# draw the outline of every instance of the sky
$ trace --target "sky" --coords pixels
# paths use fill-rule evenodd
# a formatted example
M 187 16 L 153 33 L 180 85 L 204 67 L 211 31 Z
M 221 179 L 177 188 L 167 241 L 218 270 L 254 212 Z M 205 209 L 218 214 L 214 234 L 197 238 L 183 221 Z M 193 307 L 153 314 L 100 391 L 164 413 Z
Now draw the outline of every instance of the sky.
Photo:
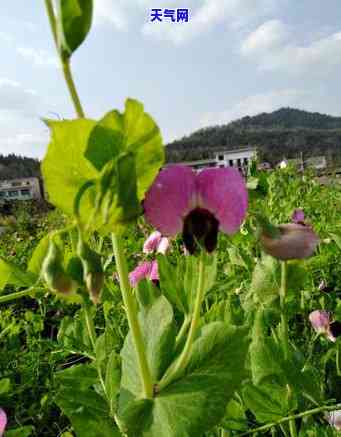
M 87 40 L 75 53 L 72 60 L 72 69 L 81 100 L 87 117 L 98 119 L 111 109 L 123 110 L 125 98 L 130 97 L 140 100 L 159 125 L 165 144 L 206 126 L 223 124 L 240 117 L 270 111 L 287 106 L 341 116 L 341 15 L 340 0 L 161 0 L 94 0 L 94 16 L 93 25 Z M 49 133 L 41 118 L 74 118 L 75 116 L 59 64 L 45 12 L 43 0 L 12 0 L 0 2 L 0 153 L 6 155 L 10 153 L 43 158 L 49 139 Z M 151 8 L 189 8 L 189 23 L 150 22 Z

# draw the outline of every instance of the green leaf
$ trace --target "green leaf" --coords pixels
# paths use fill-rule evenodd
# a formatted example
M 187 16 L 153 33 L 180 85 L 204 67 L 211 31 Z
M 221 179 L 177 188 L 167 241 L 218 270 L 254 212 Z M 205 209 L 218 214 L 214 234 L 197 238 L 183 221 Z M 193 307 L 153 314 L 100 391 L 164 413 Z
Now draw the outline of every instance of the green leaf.
M 34 427 L 32 426 L 24 426 L 22 427 L 13 429 L 6 431 L 6 437 L 30 437 L 34 431 Z
M 11 384 L 10 379 L 8 378 L 2 378 L 0 381 L 0 395 L 2 395 L 8 392 L 9 392 Z
M 42 162 L 42 171 L 46 188 L 48 193 L 49 201 L 68 215 L 73 215 L 74 200 L 79 190 L 88 180 L 98 178 L 98 173 L 87 159 L 84 158 L 84 154 L 90 133 L 95 124 L 93 120 L 81 119 L 80 120 L 52 121 L 47 121 L 52 133 L 52 138 L 48 148 L 47 153 Z M 81 206 L 81 212 L 83 216 L 90 216 L 94 203 L 94 194 L 92 190 L 87 190 L 86 194 L 82 197 Z
M 139 318 L 145 345 L 145 349 L 151 373 L 152 378 L 155 382 L 159 380 L 170 363 L 174 351 L 175 333 L 175 325 L 172 307 L 164 296 L 159 296 L 152 305 L 143 308 L 139 314 Z M 135 349 L 130 331 L 127 336 L 121 353 L 122 359 L 122 376 L 121 387 L 122 393 L 120 403 L 124 402 L 142 394 L 142 390 Z
M 80 365 L 75 365 L 64 370 L 60 371 L 55 374 L 56 383 L 62 386 L 82 390 L 84 390 L 90 387 L 97 382 L 97 378 L 98 378 L 96 369 L 92 366 L 88 364 L 78 364 Z
M 265 255 L 258 262 L 255 267 L 252 277 L 252 280 L 250 288 L 250 292 L 254 298 L 255 302 L 260 302 L 266 304 L 270 303 L 279 296 L 279 290 L 280 284 L 278 276 L 279 262 L 271 256 Z
M 73 53 L 82 43 L 85 39 L 90 29 L 92 20 L 93 8 L 93 0 L 59 0 L 59 5 L 57 23 L 57 33 L 59 49 L 61 52 L 63 58 L 69 58 Z
M 116 411 L 117 407 L 117 400 L 120 388 L 121 374 L 121 361 L 119 356 L 113 351 L 110 355 L 108 361 L 106 369 L 105 379 L 105 383 L 106 393 L 109 400 L 110 406 L 110 411 Z
M 270 383 L 266 384 L 263 384 L 260 388 L 253 385 L 248 385 L 243 388 L 243 398 L 247 408 L 251 410 L 259 422 L 263 423 L 276 421 L 287 415 L 290 410 L 288 399 L 288 391 L 286 387 L 282 387 L 274 383 Z
M 0 291 L 4 289 L 8 284 L 18 287 L 29 287 L 33 285 L 37 280 L 37 276 L 30 272 L 26 272 L 20 269 L 19 267 L 12 263 L 4 260 L 0 258 Z
M 133 389 L 135 387 L 123 385 L 121 395 L 119 417 L 123 422 L 128 436 L 141 437 L 184 437 L 201 436 L 218 423 L 224 416 L 226 405 L 239 385 L 244 375 L 244 364 L 248 346 L 247 332 L 245 328 L 233 328 L 220 321 L 204 326 L 193 345 L 192 355 L 184 376 L 164 389 L 151 401 L 137 399 L 140 392 L 135 392 L 135 400 L 130 403 L 122 402 L 122 396 L 126 401 L 127 395 L 123 391 Z M 126 381 L 131 370 L 123 364 L 123 371 L 128 374 L 122 376 Z
M 283 357 L 280 349 L 272 337 L 265 334 L 266 327 L 264 323 L 263 314 L 262 310 L 257 313 L 253 329 L 252 341 L 250 348 L 250 359 L 252 375 L 252 378 L 254 385 L 260 385 L 266 378 L 276 377 L 283 382 Z
M 70 420 L 77 437 L 119 437 L 120 435 L 113 419 L 109 416 L 108 407 L 106 401 L 94 391 L 90 389 L 84 390 L 75 390 L 75 388 L 62 388 L 56 396 L 56 402 L 63 412 Z
M 166 297 L 177 309 L 183 313 L 188 313 L 189 310 L 187 298 L 185 292 L 179 272 L 178 267 L 173 266 L 166 255 L 158 255 L 157 257 L 159 273 L 160 281 L 160 287 L 163 293 Z M 178 280 L 174 280 L 175 277 Z
M 224 428 L 228 428 L 230 430 L 242 431 L 246 431 L 248 428 L 247 418 L 246 417 L 243 406 L 238 402 L 233 399 L 228 403 L 226 410 L 225 416 L 223 420 L 223 424 Z
M 164 150 L 159 129 L 152 118 L 145 112 L 142 104 L 136 100 L 131 99 L 127 99 L 125 105 L 125 111 L 122 115 L 119 111 L 112 111 L 106 114 L 96 125 L 91 133 L 85 156 L 99 172 L 106 163 L 118 157 L 121 152 L 129 152 L 135 155 L 136 168 L 137 190 L 138 199 L 142 200 L 146 192 L 155 178 L 164 161 Z
M 34 250 L 30 260 L 28 264 L 27 270 L 34 273 L 37 275 L 41 274 L 40 273 L 42 264 L 45 257 L 48 251 L 49 244 L 50 240 L 50 234 L 47 234 L 40 240 L 38 244 Z
M 332 233 L 334 234 L 330 234 L 330 235 L 333 239 L 340 250 L 341 250 L 341 235 L 339 234 Z

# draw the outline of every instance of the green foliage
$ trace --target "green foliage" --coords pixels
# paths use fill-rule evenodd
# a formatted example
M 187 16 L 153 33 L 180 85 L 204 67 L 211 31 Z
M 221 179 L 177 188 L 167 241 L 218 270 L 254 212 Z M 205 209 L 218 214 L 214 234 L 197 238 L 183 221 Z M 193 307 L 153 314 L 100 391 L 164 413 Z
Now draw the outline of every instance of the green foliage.
M 61 55 L 64 59 L 68 59 L 73 53 L 84 41 L 90 29 L 92 20 L 93 8 L 93 0 L 58 0 L 57 34 L 58 45 Z

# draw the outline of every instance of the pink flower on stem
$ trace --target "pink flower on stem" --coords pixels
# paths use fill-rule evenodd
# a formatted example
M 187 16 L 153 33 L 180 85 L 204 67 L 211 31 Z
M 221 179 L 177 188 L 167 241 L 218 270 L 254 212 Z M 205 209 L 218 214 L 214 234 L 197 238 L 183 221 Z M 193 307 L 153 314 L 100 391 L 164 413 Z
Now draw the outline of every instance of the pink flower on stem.
M 149 254 L 155 252 L 163 254 L 167 254 L 166 253 L 169 247 L 169 242 L 168 238 L 164 237 L 163 238 L 161 233 L 157 231 L 155 231 L 147 238 L 144 244 L 143 248 L 143 252 L 147 254 Z
M 181 232 L 187 249 L 192 254 L 196 251 L 198 244 L 203 245 L 209 253 L 216 249 L 218 230 L 230 235 L 236 233 L 245 217 L 248 203 L 248 196 L 245 183 L 238 170 L 231 168 L 208 168 L 196 174 L 191 168 L 181 165 L 174 165 L 162 170 L 147 193 L 144 202 L 145 215 L 149 223 L 165 236 L 173 236 Z
M 305 215 L 303 210 L 298 208 L 299 209 L 295 209 L 293 213 L 291 218 L 293 223 L 300 224 L 304 224 Z
M 130 284 L 132 287 L 136 287 L 141 280 L 146 279 L 150 280 L 154 282 L 158 281 L 159 279 L 158 269 L 158 265 L 156 260 L 152 261 L 146 261 L 141 263 L 129 274 L 129 278 Z
M 331 326 L 330 313 L 324 310 L 315 310 L 309 314 L 309 319 L 313 328 L 318 334 L 322 334 L 326 336 L 330 341 L 335 342 L 336 338 L 335 337 L 331 331 Z
M 5 412 L 1 407 L 0 409 L 0 437 L 2 437 L 4 433 L 7 423 L 7 416 Z
M 337 430 L 341 430 L 341 410 L 336 410 L 328 413 L 327 412 L 325 416 L 330 425 L 334 427 Z

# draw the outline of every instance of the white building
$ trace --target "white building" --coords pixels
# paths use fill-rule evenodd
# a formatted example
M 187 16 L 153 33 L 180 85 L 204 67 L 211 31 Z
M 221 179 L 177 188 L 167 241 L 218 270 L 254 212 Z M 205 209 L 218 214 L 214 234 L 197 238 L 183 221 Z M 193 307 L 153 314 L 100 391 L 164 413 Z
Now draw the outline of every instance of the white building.
M 257 149 L 250 147 L 241 148 L 232 150 L 223 150 L 215 152 L 214 156 L 210 159 L 199 160 L 193 161 L 189 161 L 181 162 L 181 164 L 190 166 L 197 170 L 204 168 L 211 167 L 218 167 L 222 168 L 227 167 L 234 167 L 239 169 L 244 175 L 248 174 L 252 160 L 257 158 Z M 167 164 L 171 165 L 172 163 Z
M 40 199 L 43 197 L 42 190 L 39 178 L 35 177 L 28 177 L 26 178 L 21 178 L 9 180 L 4 180 L 0 181 L 0 201 L 8 200 L 6 201 L 15 200 L 23 200 Z

